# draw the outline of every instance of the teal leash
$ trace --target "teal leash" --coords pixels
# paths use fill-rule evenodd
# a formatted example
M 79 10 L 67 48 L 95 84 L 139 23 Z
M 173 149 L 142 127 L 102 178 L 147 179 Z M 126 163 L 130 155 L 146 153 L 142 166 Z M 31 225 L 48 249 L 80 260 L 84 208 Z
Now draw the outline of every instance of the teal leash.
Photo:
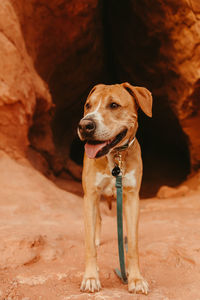
M 124 284 L 128 283 L 126 272 L 124 255 L 123 234 L 123 195 L 122 180 L 121 165 L 122 163 L 120 151 L 124 151 L 125 150 L 133 144 L 135 140 L 134 136 L 131 141 L 129 141 L 124 145 L 114 149 L 117 151 L 117 155 L 114 157 L 118 158 L 118 163 L 115 164 L 115 166 L 112 171 L 112 175 L 117 178 L 116 179 L 116 183 L 115 183 L 117 194 L 117 221 L 118 241 L 118 250 L 119 256 L 120 270 L 116 268 L 115 272 L 120 279 L 121 279 Z M 125 237 L 125 246 L 127 252 L 128 250 L 128 244 L 127 237 Z
M 120 175 L 121 171 L 119 167 L 120 166 L 115 166 L 113 170 L 112 171 L 112 175 L 116 177 L 116 184 L 115 184 L 117 192 L 117 221 L 118 241 L 118 250 L 119 256 L 120 270 L 116 268 L 115 271 L 115 272 L 120 279 L 121 279 L 124 284 L 127 284 L 127 278 L 125 266 L 124 252 L 123 237 L 123 198 L 122 179 L 122 175 Z

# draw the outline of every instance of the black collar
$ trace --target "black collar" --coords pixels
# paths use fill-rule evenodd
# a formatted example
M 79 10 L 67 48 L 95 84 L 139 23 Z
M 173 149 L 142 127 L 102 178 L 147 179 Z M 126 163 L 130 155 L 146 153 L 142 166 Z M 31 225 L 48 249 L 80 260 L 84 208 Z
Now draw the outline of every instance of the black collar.
M 133 144 L 135 140 L 135 135 L 132 140 L 127 142 L 127 143 L 121 146 L 114 149 L 114 150 L 119 152 L 120 151 L 124 151 L 125 150 Z

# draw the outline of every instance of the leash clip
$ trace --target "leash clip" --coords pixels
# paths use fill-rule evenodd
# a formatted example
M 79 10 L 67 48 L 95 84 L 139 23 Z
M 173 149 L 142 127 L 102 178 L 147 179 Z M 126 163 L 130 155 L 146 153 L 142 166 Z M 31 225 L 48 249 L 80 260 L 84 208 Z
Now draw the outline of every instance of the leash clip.
M 118 154 L 119 160 L 119 167 L 121 170 L 122 166 L 122 157 L 121 153 Z
M 112 175 L 115 177 L 117 177 L 123 172 L 121 171 L 122 165 L 122 158 L 121 153 L 117 153 L 114 157 L 115 166 L 112 171 Z
M 122 167 L 122 154 L 118 152 L 114 157 L 114 161 L 117 166 L 121 169 Z

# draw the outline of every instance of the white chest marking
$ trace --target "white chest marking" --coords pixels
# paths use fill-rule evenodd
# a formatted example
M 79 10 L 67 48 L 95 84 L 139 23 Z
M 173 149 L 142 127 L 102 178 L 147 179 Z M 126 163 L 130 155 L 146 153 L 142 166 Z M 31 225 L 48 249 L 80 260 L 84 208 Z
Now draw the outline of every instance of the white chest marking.
M 111 175 L 105 174 L 98 172 L 96 173 L 96 177 L 95 186 L 96 186 L 98 190 L 100 190 L 102 194 L 108 196 L 113 196 L 111 195 L 115 194 L 115 178 Z
M 103 195 L 111 196 L 116 194 L 115 181 L 115 177 L 114 177 L 111 175 L 106 174 L 99 172 L 96 173 L 96 177 L 95 186 L 96 186 L 98 190 L 100 190 Z M 122 177 L 122 182 L 124 187 L 130 187 L 134 188 L 136 187 L 136 183 L 135 170 L 133 170 L 129 172 L 125 174 L 126 175 Z

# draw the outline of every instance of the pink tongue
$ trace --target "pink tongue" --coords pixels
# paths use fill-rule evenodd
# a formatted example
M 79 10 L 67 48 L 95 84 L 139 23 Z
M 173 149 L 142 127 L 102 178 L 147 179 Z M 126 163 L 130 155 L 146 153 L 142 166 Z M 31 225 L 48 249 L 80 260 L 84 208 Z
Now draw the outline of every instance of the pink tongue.
M 94 145 L 86 143 L 85 146 L 85 151 L 88 157 L 91 158 L 95 158 L 97 153 L 105 146 L 107 145 L 107 142 L 105 142 L 103 143 Z

